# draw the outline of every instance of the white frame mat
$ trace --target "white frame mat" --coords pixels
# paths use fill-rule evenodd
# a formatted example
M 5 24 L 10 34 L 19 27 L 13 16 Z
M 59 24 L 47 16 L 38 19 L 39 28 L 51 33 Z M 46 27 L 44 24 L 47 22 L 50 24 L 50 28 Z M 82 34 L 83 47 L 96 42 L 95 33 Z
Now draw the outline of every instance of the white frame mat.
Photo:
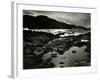
M 18 78 L 22 77 L 20 78 L 27 77 L 32 77 L 47 76 L 62 75 L 81 73 L 89 73 L 96 72 L 96 53 L 95 51 L 96 45 L 94 44 L 95 40 L 94 36 L 95 36 L 96 19 L 96 8 L 88 8 L 83 6 L 83 7 L 66 6 L 62 6 L 48 5 L 41 5 L 25 3 L 20 3 L 12 2 L 12 55 L 11 53 L 12 61 L 11 76 L 14 78 Z M 91 44 L 91 66 L 85 67 L 71 67 L 61 68 L 45 69 L 35 69 L 23 70 L 23 61 L 22 57 L 23 55 L 22 51 L 23 52 L 22 48 L 23 42 L 22 44 L 23 38 L 22 40 L 23 36 L 22 27 L 23 26 L 22 22 L 23 24 L 22 17 L 22 13 L 23 9 L 28 10 L 37 10 L 56 11 L 73 12 L 81 12 L 86 13 L 84 12 L 91 13 L 91 30 L 92 34 L 91 39 L 92 39 Z

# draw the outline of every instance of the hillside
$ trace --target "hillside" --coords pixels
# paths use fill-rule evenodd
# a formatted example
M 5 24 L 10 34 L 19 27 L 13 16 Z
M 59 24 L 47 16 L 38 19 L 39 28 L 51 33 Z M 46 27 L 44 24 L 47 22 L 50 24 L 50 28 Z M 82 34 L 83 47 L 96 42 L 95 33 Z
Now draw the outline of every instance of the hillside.
M 57 21 L 46 16 L 41 15 L 34 17 L 36 16 L 24 15 L 23 16 L 23 26 L 24 28 L 35 29 L 78 29 L 89 30 L 86 28 L 81 26 L 77 26 L 72 24 L 68 24 L 63 22 Z

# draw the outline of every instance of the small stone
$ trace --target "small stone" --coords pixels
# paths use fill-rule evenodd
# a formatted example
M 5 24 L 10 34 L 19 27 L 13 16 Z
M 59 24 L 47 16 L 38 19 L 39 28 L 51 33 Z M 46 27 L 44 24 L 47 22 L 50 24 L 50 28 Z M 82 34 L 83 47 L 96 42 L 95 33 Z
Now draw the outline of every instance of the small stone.
M 73 49 L 72 53 L 76 53 L 75 49 L 74 51 Z

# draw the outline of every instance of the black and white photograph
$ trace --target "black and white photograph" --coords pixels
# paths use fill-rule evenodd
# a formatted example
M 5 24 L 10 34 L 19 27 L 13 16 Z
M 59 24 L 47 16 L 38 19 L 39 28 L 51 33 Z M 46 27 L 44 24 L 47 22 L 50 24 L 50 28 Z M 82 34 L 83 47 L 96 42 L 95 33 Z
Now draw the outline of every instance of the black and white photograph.
M 91 13 L 73 12 L 56 11 L 30 10 L 23 10 L 23 15 L 22 13 L 23 19 L 23 58 L 23 69 L 32 69 L 57 68 L 77 67 L 79 67 L 91 66 Z

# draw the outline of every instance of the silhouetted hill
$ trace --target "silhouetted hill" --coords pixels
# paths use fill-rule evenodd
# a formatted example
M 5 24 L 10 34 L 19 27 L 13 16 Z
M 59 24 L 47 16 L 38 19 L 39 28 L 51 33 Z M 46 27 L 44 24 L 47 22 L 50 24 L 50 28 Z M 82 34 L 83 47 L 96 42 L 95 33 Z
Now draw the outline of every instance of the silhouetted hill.
M 24 28 L 35 29 L 80 29 L 87 30 L 87 28 L 80 26 L 73 25 L 64 23 L 65 22 L 61 22 L 50 18 L 46 16 L 41 15 L 39 16 L 35 16 L 37 17 L 27 15 L 23 15 L 23 26 Z

